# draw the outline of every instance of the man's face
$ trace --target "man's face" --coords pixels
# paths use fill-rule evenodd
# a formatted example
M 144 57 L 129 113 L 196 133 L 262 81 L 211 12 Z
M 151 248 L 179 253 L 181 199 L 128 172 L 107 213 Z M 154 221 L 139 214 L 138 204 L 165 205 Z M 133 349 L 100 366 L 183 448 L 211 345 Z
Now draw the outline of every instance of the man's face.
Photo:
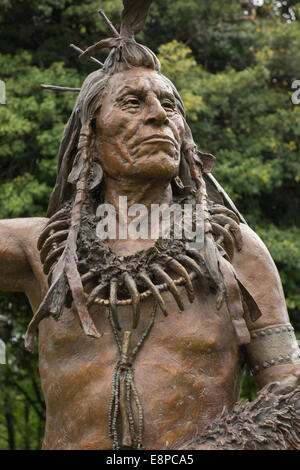
M 174 94 L 171 87 L 159 73 L 142 68 L 135 68 L 112 76 L 108 83 L 106 92 L 101 103 L 101 107 L 96 117 L 96 135 L 97 149 L 101 163 L 106 173 L 113 178 L 148 179 L 171 179 L 178 174 L 180 159 L 180 149 L 183 141 L 184 131 L 184 124 L 183 119 L 177 108 Z

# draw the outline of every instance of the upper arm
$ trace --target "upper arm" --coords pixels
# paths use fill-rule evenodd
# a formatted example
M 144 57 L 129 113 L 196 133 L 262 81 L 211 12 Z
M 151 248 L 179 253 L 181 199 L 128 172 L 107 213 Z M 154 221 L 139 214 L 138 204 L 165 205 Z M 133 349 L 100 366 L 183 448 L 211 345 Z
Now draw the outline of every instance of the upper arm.
M 37 284 L 43 284 L 43 276 L 37 248 L 37 239 L 47 220 L 43 218 L 30 218 L 26 219 L 18 219 L 0 220 L 0 289 L 10 291 L 21 291 L 26 293 L 30 299 L 35 297 L 34 292 L 37 288 Z M 30 303 L 36 303 L 35 301 Z
M 240 252 L 234 253 L 233 265 L 240 280 L 255 300 L 261 312 L 261 316 L 254 323 L 250 318 L 246 318 L 248 329 L 252 332 L 250 344 L 246 345 L 246 354 L 254 375 L 260 387 L 275 381 L 282 381 L 288 377 L 293 378 L 294 382 L 298 383 L 300 371 L 299 352 L 295 336 L 286 325 L 289 321 L 282 285 L 277 269 L 266 247 L 259 237 L 248 227 L 248 226 L 240 224 L 243 236 L 243 246 Z
M 259 329 L 274 324 L 280 324 L 289 322 L 289 320 L 282 286 L 278 271 L 272 258 L 265 245 L 255 232 L 246 225 L 242 224 L 240 225 L 243 237 L 243 246 L 240 252 L 235 251 L 234 257 L 232 263 L 237 274 L 242 283 L 253 297 L 261 311 L 262 316 L 253 323 L 250 319 L 247 319 L 249 329 Z

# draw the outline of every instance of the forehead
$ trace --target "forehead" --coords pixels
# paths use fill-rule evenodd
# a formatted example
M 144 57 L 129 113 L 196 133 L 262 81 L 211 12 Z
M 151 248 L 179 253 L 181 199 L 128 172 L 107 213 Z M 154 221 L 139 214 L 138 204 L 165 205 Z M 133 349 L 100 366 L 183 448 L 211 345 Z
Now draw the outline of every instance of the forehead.
M 127 93 L 137 92 L 146 94 L 150 92 L 158 95 L 169 94 L 174 95 L 172 88 L 165 77 L 159 73 L 148 69 L 140 68 L 136 68 L 115 74 L 110 78 L 107 89 L 110 99 L 115 98 Z

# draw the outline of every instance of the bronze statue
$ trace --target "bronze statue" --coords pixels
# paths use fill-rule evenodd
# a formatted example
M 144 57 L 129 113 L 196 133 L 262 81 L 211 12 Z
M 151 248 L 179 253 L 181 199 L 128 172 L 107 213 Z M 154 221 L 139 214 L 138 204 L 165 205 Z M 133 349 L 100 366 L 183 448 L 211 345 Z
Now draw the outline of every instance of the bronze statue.
M 133 34 L 143 26 L 151 1 L 125 0 L 120 35 L 110 23 L 114 36 L 89 48 L 80 56 L 83 61 L 88 59 L 97 48 L 108 47 L 113 48 L 102 68 L 89 75 L 83 84 L 61 141 L 57 181 L 50 200 L 47 218 L 0 220 L 0 289 L 25 291 L 35 313 L 26 333 L 26 348 L 33 351 L 35 332 L 39 326 L 39 363 L 42 387 L 47 409 L 44 449 L 121 449 L 235 448 L 258 448 L 263 438 L 255 446 L 253 436 L 241 442 L 230 440 L 226 427 L 229 419 L 238 421 L 234 428 L 241 437 L 239 416 L 252 416 L 250 408 L 236 410 L 243 364 L 247 360 L 260 387 L 266 386 L 256 405 L 268 418 L 269 408 L 262 405 L 264 397 L 272 397 L 280 412 L 292 408 L 285 404 L 299 395 L 300 353 L 288 316 L 281 284 L 276 268 L 264 244 L 249 227 L 210 174 L 215 158 L 197 150 L 184 115 L 183 103 L 173 84 L 160 73 L 158 59 L 149 49 L 135 42 Z M 186 238 L 176 239 L 173 219 L 169 238 L 164 238 L 158 226 L 157 237 L 133 239 L 128 232 L 125 238 L 121 236 L 121 223 L 129 223 L 135 216 L 121 210 L 119 199 L 126 196 L 129 208 L 138 203 L 149 209 L 152 204 L 178 205 L 183 211 L 185 203 L 194 208 L 190 222 L 191 228 L 197 227 L 200 237 L 194 245 Z M 98 208 L 103 203 L 112 205 L 117 215 L 116 237 L 102 241 L 97 234 Z M 298 410 L 295 404 L 293 429 L 279 439 L 264 438 L 265 447 L 300 448 Z M 207 431 L 206 438 L 197 438 L 218 418 L 214 427 Z

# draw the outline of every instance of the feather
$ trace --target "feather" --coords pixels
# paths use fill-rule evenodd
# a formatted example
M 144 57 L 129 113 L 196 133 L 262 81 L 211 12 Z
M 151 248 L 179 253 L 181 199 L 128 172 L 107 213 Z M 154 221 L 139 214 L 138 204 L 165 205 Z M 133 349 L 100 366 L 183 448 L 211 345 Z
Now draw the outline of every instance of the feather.
M 237 281 L 239 285 L 243 298 L 247 306 L 252 322 L 254 322 L 259 318 L 263 315 L 262 314 L 261 311 L 252 295 L 249 292 L 236 275 Z
M 219 269 L 219 260 L 218 251 L 213 240 L 212 236 L 207 236 L 205 246 L 205 254 L 206 266 L 210 275 L 212 280 L 216 283 L 217 291 L 218 291 L 217 296 L 217 309 L 220 309 L 225 299 L 226 294 L 226 290 L 224 284 L 222 276 Z
M 91 337 L 98 338 L 101 336 L 98 331 L 88 311 L 85 300 L 83 287 L 80 276 L 77 269 L 76 262 L 73 257 L 69 257 L 67 253 L 67 260 L 65 268 L 68 281 L 76 309 L 81 322 L 82 327 L 86 335 Z
M 120 43 L 120 39 L 118 38 L 109 38 L 100 41 L 97 43 L 87 48 L 79 57 L 80 62 L 82 63 L 86 63 L 95 52 L 97 50 L 105 48 L 110 48 L 115 47 Z
M 66 277 L 63 272 L 53 283 L 50 288 L 44 300 L 35 314 L 32 319 L 27 329 L 25 337 L 25 348 L 30 352 L 34 352 L 34 342 L 37 328 L 41 320 L 51 315 L 51 306 L 56 318 L 59 314 L 58 310 L 63 307 L 63 304 L 65 300 L 66 282 Z M 56 305 L 56 311 L 54 311 L 53 306 L 53 300 L 58 299 L 60 303 Z
M 206 176 L 215 187 L 220 194 L 221 194 L 225 201 L 229 206 L 232 211 L 236 214 L 241 222 L 247 225 L 246 221 L 242 215 L 238 210 L 233 202 L 225 191 L 222 187 L 217 181 L 211 173 L 206 173 Z
M 123 0 L 124 9 L 121 14 L 121 31 L 120 33 L 121 37 L 133 39 L 135 33 L 139 32 L 144 26 L 147 16 L 152 0 Z
M 223 275 L 224 280 L 226 284 L 226 303 L 227 307 L 232 319 L 232 323 L 236 333 L 239 345 L 248 344 L 250 341 L 250 334 L 247 327 L 244 317 L 244 309 L 242 299 L 242 293 L 233 267 L 230 262 L 226 261 L 223 257 L 220 260 L 220 269 Z

